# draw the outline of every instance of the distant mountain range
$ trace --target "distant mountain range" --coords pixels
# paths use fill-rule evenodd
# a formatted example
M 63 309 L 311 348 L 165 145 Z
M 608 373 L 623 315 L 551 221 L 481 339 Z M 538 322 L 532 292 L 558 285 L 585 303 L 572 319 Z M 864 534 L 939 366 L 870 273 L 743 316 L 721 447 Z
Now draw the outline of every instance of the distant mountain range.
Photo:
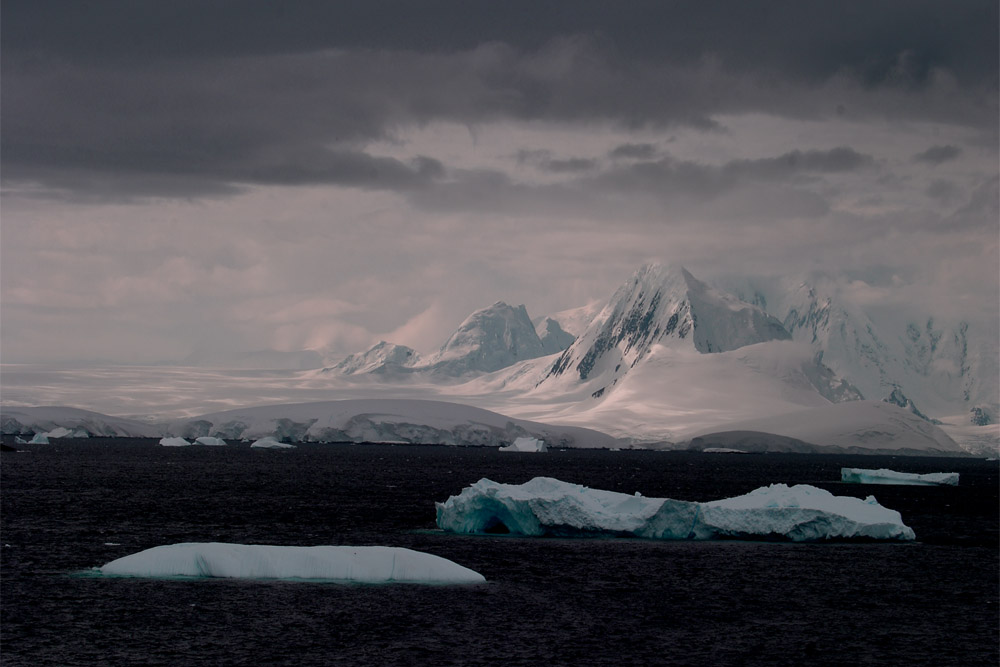
M 642 267 L 606 301 L 530 320 L 525 307 L 499 302 L 471 314 L 436 352 L 423 358 L 413 349 L 383 341 L 322 371 L 329 374 L 373 377 L 388 382 L 403 375 L 446 384 L 467 383 L 471 394 L 484 387 L 511 389 L 552 401 L 586 399 L 563 413 L 572 421 L 575 414 L 596 410 L 595 402 L 609 403 L 603 413 L 630 397 L 625 409 L 635 411 L 647 404 L 697 411 L 697 404 L 680 395 L 682 384 L 688 394 L 711 390 L 715 403 L 746 402 L 751 410 L 765 395 L 781 396 L 789 408 L 865 399 L 890 402 L 930 421 L 963 415 L 962 422 L 981 425 L 995 423 L 998 415 L 998 350 L 994 332 L 974 331 L 967 322 L 941 324 L 930 315 L 920 320 L 880 325 L 860 306 L 838 297 L 830 282 L 741 279 L 710 287 L 681 266 L 652 264 Z M 670 401 L 647 391 L 665 391 L 673 382 Z M 716 384 L 708 379 L 713 373 L 723 379 Z M 739 386 L 750 395 L 734 393 Z

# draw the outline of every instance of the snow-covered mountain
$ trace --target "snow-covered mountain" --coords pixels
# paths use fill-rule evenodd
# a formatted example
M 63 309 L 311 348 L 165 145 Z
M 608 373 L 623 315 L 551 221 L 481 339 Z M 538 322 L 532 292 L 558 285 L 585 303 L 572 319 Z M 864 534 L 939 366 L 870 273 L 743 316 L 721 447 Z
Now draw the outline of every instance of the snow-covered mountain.
M 743 298 L 761 306 L 780 320 L 795 340 L 810 344 L 824 364 L 856 386 L 867 399 L 888 401 L 920 416 L 943 419 L 961 416 L 961 421 L 982 424 L 996 423 L 1000 398 L 998 348 L 995 330 L 987 331 L 963 321 L 944 323 L 927 314 L 917 317 L 887 317 L 851 300 L 838 281 L 823 276 L 806 280 L 787 278 L 764 280 L 731 279 L 724 284 Z
M 838 451 L 911 449 L 946 452 L 953 437 L 970 453 L 996 452 L 1000 431 L 995 423 L 999 407 L 996 329 L 882 312 L 836 289 L 838 282 L 742 279 L 711 287 L 681 267 L 653 264 L 641 268 L 600 308 L 593 304 L 530 321 L 525 308 L 500 302 L 471 314 L 437 352 L 422 358 L 410 348 L 383 342 L 328 369 L 287 374 L 201 373 L 154 368 L 129 369 L 99 402 L 91 383 L 87 392 L 67 391 L 60 396 L 91 398 L 80 406 L 133 415 L 154 415 L 181 394 L 189 405 L 172 404 L 175 415 L 198 415 L 208 405 L 249 406 L 287 395 L 289 403 L 342 397 L 387 400 L 436 398 L 489 410 L 509 418 L 593 429 L 635 446 L 678 446 L 686 439 L 736 431 L 741 442 L 765 432 L 784 436 L 785 442 L 755 443 L 753 447 L 835 447 Z M 418 424 L 421 438 L 453 438 L 456 443 L 473 433 L 457 423 L 439 429 L 420 403 L 406 408 L 405 419 L 384 421 L 385 402 L 376 417 L 348 415 L 328 428 L 344 431 L 336 437 L 400 438 Z M 5 406 L 39 405 L 53 396 L 52 377 L 21 372 L 5 375 Z M 292 406 L 276 406 L 272 412 L 275 433 L 289 423 Z M 23 433 L 27 423 L 4 408 L 4 430 Z M 873 408 L 833 408 L 863 399 L 879 404 Z M 829 431 L 812 433 L 799 427 L 830 422 Z M 928 428 L 941 419 L 944 435 Z M 185 391 L 170 391 L 180 377 Z M 75 382 L 79 373 L 67 373 L 63 380 Z
M 542 318 L 536 327 L 529 318 L 524 304 L 514 307 L 499 301 L 468 316 L 437 352 L 423 358 L 409 347 L 382 342 L 365 352 L 351 355 L 327 371 L 347 375 L 372 374 L 393 377 L 403 373 L 416 373 L 424 377 L 449 379 L 492 372 L 509 367 L 519 362 L 552 354 L 560 351 L 573 342 L 574 337 L 562 329 L 558 321 L 551 318 Z
M 681 267 L 676 268 L 661 264 L 650 264 L 639 269 L 628 282 L 619 288 L 605 307 L 581 336 L 559 356 L 541 383 L 550 382 L 566 377 L 599 385 L 594 391 L 601 394 L 643 359 L 654 345 L 704 353 L 723 352 L 770 340 L 786 340 L 792 338 L 778 321 L 768 315 L 760 308 L 705 284 Z
M 420 355 L 414 350 L 406 346 L 381 341 L 364 352 L 350 355 L 329 370 L 346 375 L 358 374 L 390 370 L 394 368 L 410 368 L 420 364 Z
M 545 349 L 523 305 L 513 307 L 499 300 L 491 306 L 477 311 L 468 316 L 437 352 L 426 361 L 424 367 L 437 373 L 450 376 L 460 376 L 472 372 L 492 372 L 509 366 L 519 361 L 545 356 Z

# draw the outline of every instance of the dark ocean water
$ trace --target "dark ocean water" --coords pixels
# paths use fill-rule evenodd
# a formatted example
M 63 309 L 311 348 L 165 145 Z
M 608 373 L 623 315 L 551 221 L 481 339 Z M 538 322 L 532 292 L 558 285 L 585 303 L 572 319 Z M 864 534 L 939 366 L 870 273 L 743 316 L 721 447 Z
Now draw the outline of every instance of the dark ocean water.
M 164 448 L 151 441 L 90 439 L 24 447 L 31 452 L 3 452 L 0 463 L 0 661 L 4 665 L 549 665 L 998 664 L 1000 577 L 997 463 L 968 459 L 583 451 L 511 454 L 490 449 L 398 446 L 306 445 L 288 451 L 252 451 L 248 446 Z M 629 493 L 702 501 L 737 495 L 772 482 L 810 483 L 842 495 L 874 495 L 883 505 L 899 510 L 918 536 L 916 544 L 850 543 L 659 542 L 622 539 L 543 539 L 455 536 L 436 531 L 434 505 L 482 477 L 518 484 L 538 475 Z M 212 580 L 147 580 L 80 576 L 80 572 L 152 546 L 189 540 L 289 545 L 339 544 L 404 546 L 443 556 L 482 573 L 489 582 L 482 586 L 446 587 Z M 838 482 L 840 466 L 885 467 L 911 472 L 958 471 L 960 487 L 847 486 Z

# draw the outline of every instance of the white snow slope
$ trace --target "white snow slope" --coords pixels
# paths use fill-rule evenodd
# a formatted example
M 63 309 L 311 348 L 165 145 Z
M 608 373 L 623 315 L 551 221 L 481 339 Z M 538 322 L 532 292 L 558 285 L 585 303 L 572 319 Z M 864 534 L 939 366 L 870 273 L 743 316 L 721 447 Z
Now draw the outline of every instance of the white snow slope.
M 939 427 L 900 407 L 881 401 L 852 401 L 796 411 L 785 414 L 722 424 L 710 431 L 753 431 L 778 435 L 825 447 L 832 451 L 856 453 L 899 453 L 951 455 L 960 455 L 965 452 Z M 709 432 L 689 433 L 690 438 L 710 436 Z
M 710 539 L 719 537 L 760 538 L 782 537 L 792 541 L 855 538 L 898 540 L 915 540 L 913 530 L 904 525 L 898 512 L 882 507 L 871 495 L 865 501 L 852 497 L 836 496 L 812 486 L 773 484 L 738 497 L 703 503 L 646 497 L 592 489 L 551 478 L 537 477 L 522 485 L 499 484 L 484 478 L 443 503 L 436 503 L 438 526 L 446 531 L 463 533 L 506 532 L 519 535 L 596 536 L 602 535 L 631 536 L 655 539 Z
M 404 548 L 377 546 L 280 546 L 221 543 L 184 543 L 156 547 L 109 562 L 100 568 L 101 574 L 117 576 L 148 577 L 210 577 L 264 579 L 289 579 L 373 583 L 473 584 L 486 582 L 480 574 L 441 557 Z

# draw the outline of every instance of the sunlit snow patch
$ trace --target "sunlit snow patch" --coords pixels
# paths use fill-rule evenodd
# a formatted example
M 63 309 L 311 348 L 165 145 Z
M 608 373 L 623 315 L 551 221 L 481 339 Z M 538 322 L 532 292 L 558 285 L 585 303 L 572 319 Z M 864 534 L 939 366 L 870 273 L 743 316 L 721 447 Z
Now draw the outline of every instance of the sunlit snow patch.
M 547 452 L 548 450 L 545 441 L 530 437 L 518 437 L 512 444 L 499 448 L 499 451 L 508 452 Z
M 257 440 L 251 444 L 251 448 L 295 448 L 295 445 L 280 442 L 271 436 L 268 436 Z
M 957 486 L 959 482 L 959 473 L 935 473 L 921 474 L 897 472 L 889 469 L 873 469 L 841 468 L 841 482 L 849 483 L 895 485 L 948 485 Z
M 222 543 L 182 543 L 155 547 L 110 562 L 98 569 L 105 575 L 160 578 L 173 577 L 321 580 L 366 583 L 472 584 L 485 582 L 484 577 L 478 573 L 441 557 L 404 548 L 377 546 L 358 547 L 348 546 L 281 546 Z
M 507 533 L 521 535 L 587 536 L 592 535 L 629 536 L 656 539 L 710 539 L 724 537 L 751 539 L 779 537 L 793 541 L 854 538 L 897 540 L 915 540 L 913 530 L 904 525 L 898 512 L 880 506 L 872 495 L 863 501 L 852 497 L 835 496 L 827 491 L 807 485 L 774 484 L 737 497 L 703 503 L 646 497 L 594 489 L 545 477 L 537 477 L 522 485 L 500 484 L 484 478 L 443 503 L 437 503 L 437 525 L 444 530 L 459 533 Z

